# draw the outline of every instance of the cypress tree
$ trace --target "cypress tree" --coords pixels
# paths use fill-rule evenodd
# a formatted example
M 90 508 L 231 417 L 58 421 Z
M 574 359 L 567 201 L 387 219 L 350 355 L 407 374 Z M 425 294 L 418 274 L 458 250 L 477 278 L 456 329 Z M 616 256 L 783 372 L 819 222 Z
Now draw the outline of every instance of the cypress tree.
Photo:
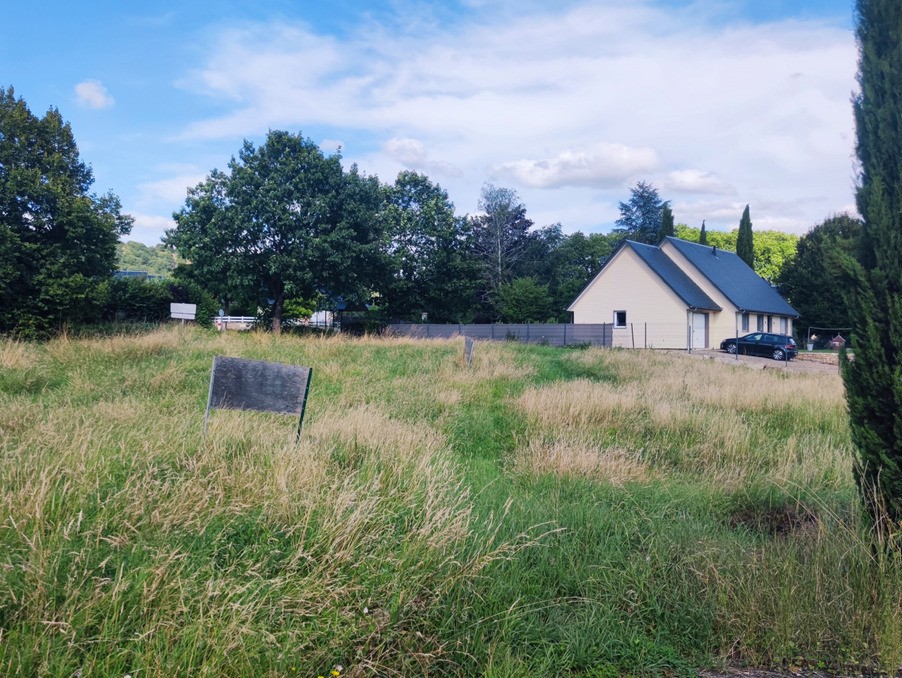
M 750 267 L 754 268 L 754 255 L 752 225 L 749 212 L 749 205 L 746 205 L 742 215 L 739 227 L 736 246 L 736 254 Z
M 856 260 L 848 260 L 849 302 L 853 323 L 853 359 L 843 358 L 843 371 L 852 437 L 856 452 L 856 479 L 865 504 L 877 522 L 885 515 L 894 521 L 902 519 L 902 337 L 902 165 L 898 149 L 902 146 L 902 50 L 899 46 L 902 33 L 902 4 L 897 0 L 857 0 L 857 30 L 860 93 L 854 99 L 858 157 L 861 165 L 857 202 L 863 221 Z
M 662 222 L 658 240 L 660 241 L 669 236 L 674 236 L 675 232 L 674 225 L 674 218 L 673 213 L 669 205 L 665 203 L 662 214 Z
M 703 245 L 707 245 L 707 236 L 705 223 L 704 219 L 700 231 L 699 240 L 699 244 Z

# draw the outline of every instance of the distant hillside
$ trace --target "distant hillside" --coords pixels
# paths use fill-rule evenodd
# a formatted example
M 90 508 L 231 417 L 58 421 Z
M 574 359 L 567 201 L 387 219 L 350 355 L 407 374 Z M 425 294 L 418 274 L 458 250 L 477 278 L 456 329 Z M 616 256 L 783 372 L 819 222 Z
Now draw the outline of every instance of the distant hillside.
M 117 244 L 117 270 L 127 270 L 144 271 L 156 275 L 170 275 L 172 271 L 181 260 L 174 251 L 168 249 L 162 244 L 151 247 L 135 241 Z

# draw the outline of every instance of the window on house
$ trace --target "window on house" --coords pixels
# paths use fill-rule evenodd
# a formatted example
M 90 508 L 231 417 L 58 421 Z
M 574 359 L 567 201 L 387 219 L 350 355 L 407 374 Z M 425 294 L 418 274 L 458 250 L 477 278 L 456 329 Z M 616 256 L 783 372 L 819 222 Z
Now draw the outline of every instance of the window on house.
M 764 330 L 764 316 L 759 314 L 757 317 L 757 323 L 756 330 L 760 332 Z
M 785 334 L 787 334 L 787 318 L 781 316 L 779 325 L 780 327 L 780 333 Z
M 741 329 L 744 333 L 749 331 L 749 313 L 743 313 L 741 320 Z
M 627 323 L 627 315 L 626 311 L 614 311 L 614 328 L 625 328 Z

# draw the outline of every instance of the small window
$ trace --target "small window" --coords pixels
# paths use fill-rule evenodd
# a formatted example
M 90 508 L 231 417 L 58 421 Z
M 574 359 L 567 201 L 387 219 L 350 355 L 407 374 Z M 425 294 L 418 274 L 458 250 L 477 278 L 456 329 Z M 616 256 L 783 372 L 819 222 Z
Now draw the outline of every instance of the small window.
M 749 331 L 749 313 L 742 313 L 741 327 L 742 331 L 747 332 Z
M 625 328 L 627 324 L 627 315 L 626 311 L 614 311 L 614 328 Z
M 759 314 L 757 317 L 757 325 L 756 329 L 759 333 L 760 332 L 764 330 L 764 316 Z
M 787 333 L 787 318 L 781 316 L 779 325 L 780 327 L 780 331 L 783 335 Z

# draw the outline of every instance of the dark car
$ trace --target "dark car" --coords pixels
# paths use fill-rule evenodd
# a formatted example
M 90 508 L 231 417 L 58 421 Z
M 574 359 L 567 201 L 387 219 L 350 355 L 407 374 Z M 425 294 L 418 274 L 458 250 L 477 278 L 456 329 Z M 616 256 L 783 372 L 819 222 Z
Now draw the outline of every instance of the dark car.
M 740 354 L 770 357 L 776 360 L 793 359 L 797 354 L 797 347 L 794 339 L 787 335 L 758 332 L 743 336 L 738 338 L 738 350 Z M 721 342 L 720 349 L 735 355 L 737 351 L 737 338 L 730 338 Z

